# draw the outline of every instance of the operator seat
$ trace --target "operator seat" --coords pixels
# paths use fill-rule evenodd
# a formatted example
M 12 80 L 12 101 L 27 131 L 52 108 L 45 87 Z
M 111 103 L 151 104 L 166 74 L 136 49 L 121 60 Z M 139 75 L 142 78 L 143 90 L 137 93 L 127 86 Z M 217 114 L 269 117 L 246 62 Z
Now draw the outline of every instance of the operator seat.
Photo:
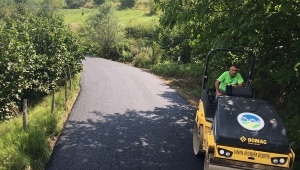
M 215 115 L 216 106 L 215 95 L 215 89 L 213 88 L 209 88 L 202 90 L 201 99 L 203 103 L 204 111 L 206 119 L 206 121 L 211 122 L 212 122 Z

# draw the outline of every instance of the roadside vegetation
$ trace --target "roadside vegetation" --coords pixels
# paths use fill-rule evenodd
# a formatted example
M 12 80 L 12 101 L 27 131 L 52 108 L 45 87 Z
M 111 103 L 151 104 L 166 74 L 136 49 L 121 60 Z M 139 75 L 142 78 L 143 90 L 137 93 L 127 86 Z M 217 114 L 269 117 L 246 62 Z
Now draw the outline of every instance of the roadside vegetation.
M 68 90 L 68 100 L 66 103 L 65 94 L 65 88 L 61 87 L 56 90 L 55 97 L 55 107 L 53 115 L 51 109 L 52 97 L 51 95 L 43 97 L 40 101 L 28 101 L 27 121 L 28 119 L 27 131 L 24 131 L 23 126 L 23 118 L 21 114 L 13 118 L 0 123 L 0 132 L 1 136 L 0 141 L 0 169 L 23 170 L 35 169 L 38 170 L 44 169 L 45 164 L 49 161 L 51 153 L 56 141 L 64 126 L 66 120 L 70 112 L 80 90 L 79 86 L 80 78 L 79 74 L 72 79 L 72 90 Z
M 74 102 L 79 91 L 79 76 L 74 76 L 81 72 L 83 68 L 82 61 L 84 59 L 85 47 L 81 45 L 79 39 L 74 35 L 70 29 L 63 24 L 63 19 L 53 12 L 38 11 L 35 13 L 31 12 L 22 4 L 15 5 L 1 8 L 0 37 L 0 119 L 0 169 L 43 169 L 46 162 L 49 160 L 51 152 L 51 145 L 62 129 L 65 120 Z M 66 79 L 75 81 L 76 86 L 72 88 L 72 92 L 61 92 L 60 87 L 66 84 Z M 54 95 L 56 105 L 52 105 L 50 94 Z M 23 114 L 27 104 L 28 111 L 25 117 Z
M 184 96 L 194 102 L 199 100 L 201 92 L 201 84 L 206 54 L 214 48 L 229 48 L 252 50 L 257 56 L 253 82 L 258 97 L 270 101 L 278 111 L 284 122 L 292 147 L 296 154 L 296 162 L 293 169 L 300 169 L 300 113 L 298 101 L 300 100 L 300 76 L 299 71 L 300 65 L 299 52 L 300 48 L 299 15 L 300 1 L 287 2 L 264 0 L 259 3 L 247 1 L 227 0 L 221 2 L 207 1 L 196 2 L 175 0 L 164 1 L 156 0 L 115 0 L 111 1 L 95 0 L 30 0 L 23 0 L 22 2 L 33 13 L 37 13 L 41 9 L 46 12 L 62 16 L 64 20 L 60 22 L 59 28 L 65 27 L 68 37 L 72 37 L 67 42 L 80 42 L 80 45 L 65 44 L 66 42 L 61 39 L 57 41 L 68 47 L 66 53 L 75 49 L 74 55 L 81 61 L 80 55 L 89 54 L 124 63 L 147 70 L 152 73 L 161 77 L 170 85 L 176 88 Z M 19 150 L 20 160 L 13 161 L 11 156 L 2 157 L 3 169 L 17 169 L 14 167 L 23 167 L 20 169 L 39 167 L 48 160 L 51 150 L 47 150 L 38 156 L 43 159 L 37 161 L 33 155 L 35 148 L 30 152 L 22 152 L 25 150 Z M 6 18 L 14 12 L 14 5 L 17 0 L 0 0 L 2 6 L 0 14 L 0 28 L 3 32 L 0 36 L 4 36 L 3 29 L 9 29 Z M 230 57 L 218 56 L 212 59 L 212 77 L 216 77 L 222 72 L 228 69 L 228 65 L 233 62 Z M 11 99 L 12 103 L 0 100 L 1 104 L 10 103 L 7 107 L 8 111 L 19 107 L 23 92 L 16 91 L 20 97 L 13 100 L 14 92 Z M 0 128 L 14 121 L 19 118 L 7 118 L 8 116 L 17 117 L 10 112 L 2 112 L 3 118 Z M 19 56 L 18 50 L 13 51 L 5 46 L 10 55 L 0 52 L 0 64 L 11 56 Z M 51 132 L 40 131 L 47 141 L 58 134 L 58 130 Z M 40 52 L 49 51 L 45 54 L 49 60 L 65 54 L 53 54 L 50 49 L 41 49 Z M 238 67 L 247 69 L 246 65 L 248 61 L 244 62 L 238 57 L 234 62 L 239 64 Z M 46 96 L 50 92 L 45 91 L 33 94 L 39 98 Z M 35 34 L 27 33 L 29 37 L 24 36 L 22 40 L 31 41 Z M 30 54 L 34 54 L 39 50 L 30 50 L 30 46 L 23 46 Z M 57 73 L 58 81 L 65 77 L 66 72 Z M 55 34 L 55 29 L 49 25 L 51 32 L 50 37 Z M 49 146 L 49 143 L 42 142 L 40 147 Z M 0 153 L 9 155 L 10 149 Z M 7 74 L 6 70 L 1 70 L 0 75 Z M 79 67 L 74 73 L 81 72 Z M 18 42 L 20 37 L 13 37 Z M 15 78 L 20 73 L 13 73 Z M 33 106 L 39 107 L 38 101 Z M 28 133 L 21 132 L 28 138 Z M 34 39 L 41 40 L 47 36 Z M 62 57 L 61 61 L 68 61 Z M 11 153 L 17 154 L 17 150 Z M 30 55 L 23 52 L 21 54 Z M 44 62 L 49 62 L 45 58 Z M 37 138 L 34 134 L 33 139 Z M 13 63 L 19 60 L 13 60 Z M 17 134 L 9 134 L 13 136 Z

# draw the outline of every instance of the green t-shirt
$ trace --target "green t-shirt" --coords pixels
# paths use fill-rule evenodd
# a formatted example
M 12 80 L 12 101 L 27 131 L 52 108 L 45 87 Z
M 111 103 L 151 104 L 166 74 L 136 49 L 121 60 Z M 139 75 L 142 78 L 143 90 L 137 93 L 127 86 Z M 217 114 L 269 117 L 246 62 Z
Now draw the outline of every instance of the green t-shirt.
M 231 77 L 229 71 L 225 71 L 217 80 L 220 82 L 221 82 L 219 86 L 219 89 L 225 91 L 226 91 L 226 85 L 229 84 L 233 85 L 237 85 L 244 82 L 243 78 L 242 77 L 239 73 L 238 74 L 237 72 L 235 77 Z

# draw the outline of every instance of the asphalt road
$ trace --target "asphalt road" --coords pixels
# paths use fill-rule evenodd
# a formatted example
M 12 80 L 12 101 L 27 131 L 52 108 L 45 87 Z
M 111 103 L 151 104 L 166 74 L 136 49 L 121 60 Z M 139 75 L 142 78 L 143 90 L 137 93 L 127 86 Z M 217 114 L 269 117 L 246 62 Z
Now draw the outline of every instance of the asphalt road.
M 91 57 L 86 57 L 84 64 L 84 69 L 81 80 L 81 91 L 67 121 L 63 131 L 55 147 L 50 160 L 45 169 L 48 170 L 84 170 L 88 169 L 107 170 L 203 170 L 203 158 L 194 156 L 192 144 L 192 134 L 195 111 L 184 98 L 158 78 L 151 74 L 136 68 L 119 63 L 99 58 Z

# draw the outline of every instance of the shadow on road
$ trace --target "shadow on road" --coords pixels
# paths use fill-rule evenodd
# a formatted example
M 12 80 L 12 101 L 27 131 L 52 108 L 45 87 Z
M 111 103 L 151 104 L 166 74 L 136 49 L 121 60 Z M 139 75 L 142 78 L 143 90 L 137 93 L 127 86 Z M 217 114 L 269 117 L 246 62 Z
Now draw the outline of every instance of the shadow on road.
M 161 108 L 155 108 L 154 111 L 146 111 L 128 110 L 123 113 L 106 114 L 96 110 L 90 110 L 83 114 L 93 114 L 97 119 L 87 119 L 87 121 L 68 121 L 60 138 L 54 150 L 51 158 L 46 169 L 103 169 L 107 170 L 114 169 L 151 169 L 155 170 L 160 169 L 185 170 L 202 169 L 203 165 L 203 159 L 194 156 L 192 146 L 192 131 L 193 127 L 195 110 L 180 96 L 175 92 L 167 92 L 159 95 L 174 104 Z

